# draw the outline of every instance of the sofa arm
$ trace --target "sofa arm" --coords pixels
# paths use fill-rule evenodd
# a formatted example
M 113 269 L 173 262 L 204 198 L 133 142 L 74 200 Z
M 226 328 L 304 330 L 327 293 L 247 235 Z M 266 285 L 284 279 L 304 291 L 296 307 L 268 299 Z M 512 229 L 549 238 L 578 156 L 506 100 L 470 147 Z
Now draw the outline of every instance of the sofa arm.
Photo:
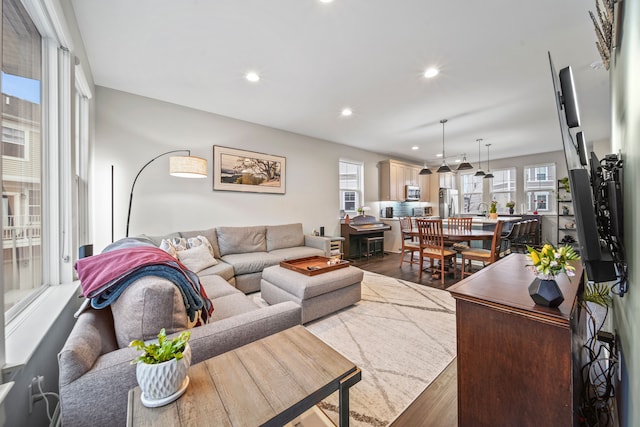
M 62 421 L 64 426 L 104 426 L 125 425 L 127 410 L 127 392 L 137 386 L 136 367 L 130 363 L 140 353 L 132 348 L 122 348 L 99 356 L 88 370 L 84 369 L 82 375 L 63 373 L 62 363 L 68 363 L 69 351 L 66 344 L 58 359 L 61 363 L 60 394 Z M 301 307 L 294 302 L 288 301 L 213 322 L 202 326 L 191 329 L 192 364 L 197 363 L 301 323 Z M 170 338 L 180 334 L 175 332 Z
M 270 306 L 247 312 L 216 321 L 196 328 L 191 329 L 191 337 L 189 342 L 192 349 L 192 364 L 197 363 L 257 340 L 297 325 L 301 324 L 301 306 L 291 301 L 287 301 Z
M 327 237 L 322 236 L 304 235 L 304 242 L 305 246 L 310 247 L 316 248 L 322 250 L 323 250 L 325 257 L 329 258 L 331 255 L 331 250 L 330 248 L 331 244 L 331 240 Z

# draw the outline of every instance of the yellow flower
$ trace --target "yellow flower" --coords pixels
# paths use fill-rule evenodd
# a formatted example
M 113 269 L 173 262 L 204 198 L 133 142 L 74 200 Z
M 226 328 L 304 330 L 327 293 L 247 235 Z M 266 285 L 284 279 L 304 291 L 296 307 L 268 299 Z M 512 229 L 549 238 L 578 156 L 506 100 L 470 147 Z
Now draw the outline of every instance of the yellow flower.
M 534 252 L 530 252 L 530 256 L 532 261 L 534 265 L 538 265 L 540 261 L 540 259 L 537 252 L 533 251 Z

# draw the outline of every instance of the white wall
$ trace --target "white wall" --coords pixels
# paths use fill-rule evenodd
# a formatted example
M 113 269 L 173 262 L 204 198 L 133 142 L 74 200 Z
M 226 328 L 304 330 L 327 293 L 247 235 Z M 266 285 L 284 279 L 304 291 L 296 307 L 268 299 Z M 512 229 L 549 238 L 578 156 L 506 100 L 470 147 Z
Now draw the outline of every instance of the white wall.
M 136 183 L 129 235 L 147 234 L 151 235 L 228 225 L 251 225 L 302 222 L 306 233 L 325 225 L 326 234 L 339 234 L 338 162 L 340 157 L 365 163 L 365 203 L 378 199 L 377 163 L 384 157 L 366 151 L 150 99 L 101 87 L 96 87 L 96 127 L 93 175 L 94 248 L 97 253 L 111 242 L 111 165 L 115 165 L 114 184 L 115 240 L 124 237 L 130 187 L 136 173 L 147 161 L 164 152 L 176 149 L 192 149 L 192 155 L 207 158 L 209 178 L 203 180 L 174 178 L 168 174 L 168 156 L 160 158 L 146 168 Z M 216 191 L 212 190 L 212 148 L 214 144 L 286 157 L 286 195 Z
M 622 370 L 622 382 L 617 391 L 619 397 L 622 426 L 640 426 L 640 349 L 640 226 L 640 199 L 637 186 L 640 181 L 640 78 L 640 1 L 626 1 L 622 3 L 624 21 L 621 42 L 613 55 L 611 72 L 612 92 L 612 147 L 614 152 L 621 151 L 624 164 L 624 241 L 628 263 L 629 279 L 629 293 L 622 298 L 614 298 L 615 326 L 620 336 L 624 358 L 624 366 Z

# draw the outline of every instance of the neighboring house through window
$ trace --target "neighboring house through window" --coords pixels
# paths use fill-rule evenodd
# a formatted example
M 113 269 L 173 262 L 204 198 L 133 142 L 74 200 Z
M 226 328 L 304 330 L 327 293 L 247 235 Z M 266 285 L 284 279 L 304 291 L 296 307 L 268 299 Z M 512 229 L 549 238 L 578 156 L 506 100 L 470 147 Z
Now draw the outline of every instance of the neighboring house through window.
M 526 209 L 530 212 L 549 212 L 553 210 L 554 202 L 553 196 L 556 185 L 556 175 L 555 164 L 544 164 L 525 167 L 524 172 Z
M 462 212 L 466 213 L 473 212 L 480 212 L 479 206 L 483 198 L 483 176 L 474 176 L 474 172 L 469 173 L 460 174 L 463 201 Z

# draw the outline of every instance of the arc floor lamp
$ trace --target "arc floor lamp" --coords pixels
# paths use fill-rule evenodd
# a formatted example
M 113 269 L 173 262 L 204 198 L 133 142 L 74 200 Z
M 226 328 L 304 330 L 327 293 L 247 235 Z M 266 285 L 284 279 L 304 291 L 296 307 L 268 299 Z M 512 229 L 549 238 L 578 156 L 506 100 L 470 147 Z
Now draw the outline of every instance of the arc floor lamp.
M 173 150 L 161 154 L 155 157 L 145 164 L 137 173 L 132 183 L 129 201 L 126 228 L 126 238 L 129 234 L 129 227 L 133 196 L 135 185 L 140 175 L 145 168 L 157 159 L 168 154 L 179 153 L 187 153 L 187 156 L 170 156 L 169 175 L 186 178 L 207 178 L 207 160 L 199 157 L 191 156 L 190 150 Z

